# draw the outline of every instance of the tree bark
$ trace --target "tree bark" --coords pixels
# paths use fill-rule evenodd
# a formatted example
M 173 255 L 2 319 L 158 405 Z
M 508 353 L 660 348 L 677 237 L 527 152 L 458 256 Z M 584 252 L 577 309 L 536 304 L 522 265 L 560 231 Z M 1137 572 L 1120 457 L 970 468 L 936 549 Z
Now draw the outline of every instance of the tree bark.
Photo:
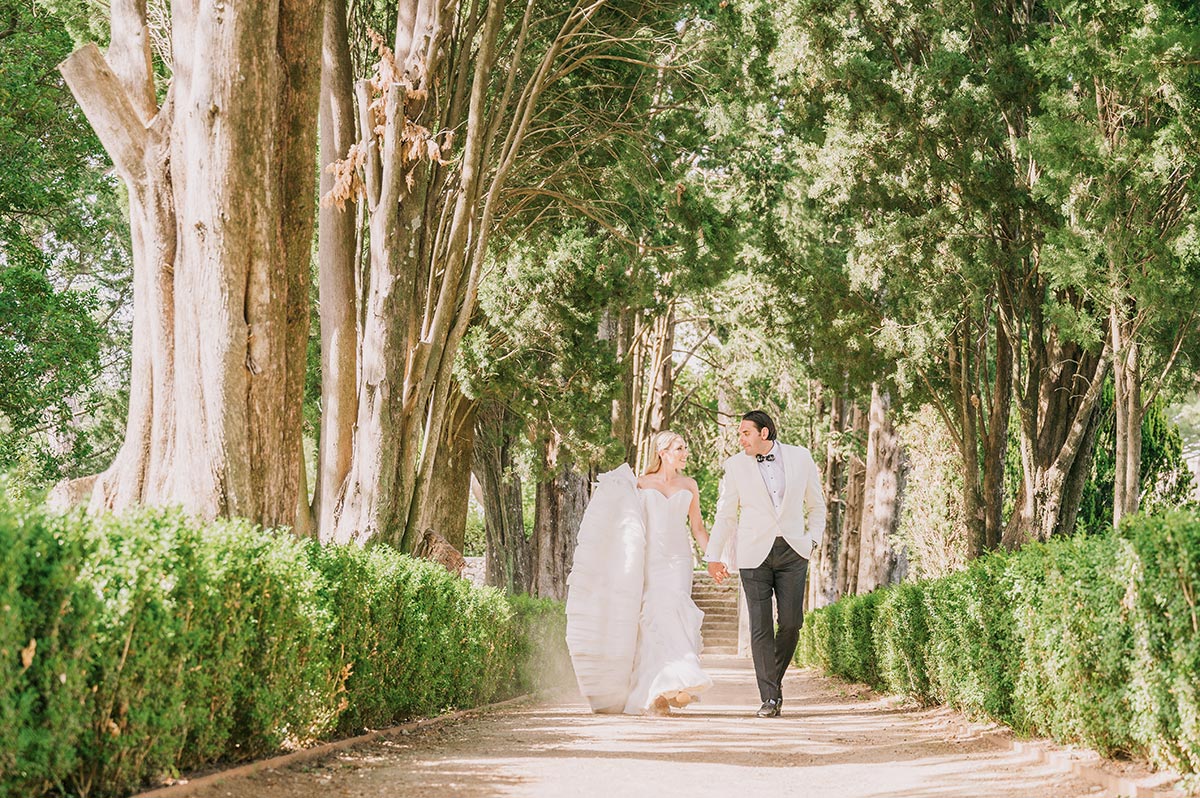
M 1116 448 L 1114 466 L 1113 526 L 1118 528 L 1123 517 L 1137 512 L 1140 506 L 1140 487 L 1142 427 L 1146 409 L 1142 401 L 1142 381 L 1140 347 L 1133 335 L 1132 324 L 1121 307 L 1115 303 L 1110 312 L 1110 331 L 1113 351 L 1114 399 Z
M 321 345 L 321 414 L 316 482 L 311 511 L 323 540 L 333 537 L 336 504 L 350 468 L 356 408 L 357 332 L 356 327 L 357 290 L 356 285 L 357 196 L 350 196 L 340 203 L 322 202 L 320 210 L 318 248 L 319 274 L 319 314 Z M 348 38 L 346 0 L 325 0 L 322 57 L 320 120 L 320 193 L 326 197 L 334 188 L 335 176 L 331 168 L 346 155 L 356 138 L 351 57 Z
M 538 483 L 536 491 L 534 527 L 531 543 L 534 563 L 534 579 L 533 590 L 539 597 L 566 600 L 567 578 L 573 564 L 573 556 L 579 529 L 589 496 L 590 481 L 588 475 L 577 472 L 569 461 L 560 456 L 560 442 L 552 435 L 543 446 L 543 479 Z
M 825 415 L 827 407 L 830 431 L 824 443 L 825 452 L 823 474 L 827 510 L 826 527 L 823 542 L 819 549 L 816 562 L 810 564 L 810 575 L 808 581 L 808 607 L 815 608 L 833 603 L 838 597 L 838 565 L 842 544 L 843 519 L 845 515 L 846 460 L 841 453 L 841 437 L 846 430 L 848 402 L 836 394 L 824 399 L 828 391 L 823 390 L 820 415 Z
M 891 542 L 898 526 L 899 512 L 899 479 L 900 451 L 899 440 L 890 415 L 890 397 L 876 385 L 872 388 L 865 472 L 865 490 L 859 562 L 856 589 L 858 593 L 866 593 L 891 582 L 895 563 L 895 556 Z
M 457 393 L 448 416 L 449 428 L 440 437 L 443 443 L 432 455 L 434 459 L 433 478 L 427 484 L 427 496 L 418 528 L 422 530 L 433 529 L 460 552 L 464 545 L 467 513 L 470 494 L 470 479 L 474 454 L 475 418 L 477 402 Z
M 89 44 L 62 63 L 63 74 L 129 188 L 135 267 L 133 386 L 125 440 L 113 465 L 95 482 L 92 509 L 120 509 L 136 503 L 175 503 L 200 516 L 237 515 L 271 526 L 297 525 L 302 457 L 300 422 L 306 339 L 315 137 L 311 124 L 317 101 L 316 65 L 319 24 L 314 0 L 297 0 L 201 9 L 179 2 L 173 10 L 173 79 L 162 108 L 155 108 L 143 3 L 125 0 L 113 4 L 113 67 Z
M 1047 540 L 1055 534 L 1073 532 L 1062 523 L 1074 515 L 1078 508 L 1064 508 L 1071 476 L 1088 434 L 1094 410 L 1110 365 L 1110 341 L 1107 336 L 1101 353 L 1090 353 L 1076 343 L 1061 341 L 1053 327 L 1047 330 L 1042 319 L 1040 305 L 1033 305 L 1029 334 L 1029 360 L 1019 396 L 1021 431 L 1022 478 L 1017 505 L 1005 531 L 1003 542 L 1006 547 L 1014 548 L 1029 540 Z
M 860 541 L 864 520 L 864 509 L 866 470 L 864 460 L 853 452 L 848 458 L 844 513 L 842 519 L 841 544 L 838 551 L 836 593 L 837 598 L 856 594 L 860 554 Z M 867 433 L 867 415 L 855 404 L 850 411 L 850 429 L 856 434 L 861 435 Z
M 526 536 L 523 517 L 521 479 L 514 469 L 513 428 L 515 420 L 505 406 L 495 401 L 484 401 L 477 410 L 474 446 L 473 470 L 482 492 L 485 524 L 486 551 L 485 558 L 486 583 L 511 593 L 529 593 L 532 587 L 531 548 Z

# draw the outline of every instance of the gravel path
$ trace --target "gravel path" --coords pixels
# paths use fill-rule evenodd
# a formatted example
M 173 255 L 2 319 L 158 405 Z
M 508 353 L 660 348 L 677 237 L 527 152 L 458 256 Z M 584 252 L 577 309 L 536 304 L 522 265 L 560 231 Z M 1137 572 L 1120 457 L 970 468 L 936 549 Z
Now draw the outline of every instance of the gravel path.
M 718 794 L 732 798 L 799 796 L 807 798 L 880 798 L 887 796 L 966 798 L 1073 798 L 1104 795 L 1100 786 L 1064 774 L 1027 754 L 1013 753 L 1007 733 L 990 726 L 971 724 L 946 708 L 922 709 L 806 672 L 791 672 L 785 683 L 784 716 L 777 719 L 755 719 L 751 711 L 758 706 L 750 661 L 727 657 L 705 657 L 705 665 L 717 683 L 703 701 L 669 718 L 592 715 L 574 692 L 492 712 L 337 753 L 320 762 L 231 779 L 193 792 L 201 798 L 258 798 L 458 796 L 677 798 Z

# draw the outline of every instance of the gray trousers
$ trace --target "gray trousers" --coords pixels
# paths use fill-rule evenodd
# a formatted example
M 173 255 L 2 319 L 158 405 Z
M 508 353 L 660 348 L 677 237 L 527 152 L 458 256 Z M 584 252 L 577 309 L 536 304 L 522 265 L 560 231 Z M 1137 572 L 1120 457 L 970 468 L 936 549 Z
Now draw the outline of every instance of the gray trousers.
M 764 562 L 756 568 L 740 568 L 739 578 L 747 603 L 751 641 L 751 649 L 761 700 L 782 699 L 781 681 L 794 654 L 803 620 L 803 606 L 808 560 L 802 557 L 781 537 L 777 537 L 771 550 Z M 778 631 L 772 607 L 772 595 L 778 608 Z

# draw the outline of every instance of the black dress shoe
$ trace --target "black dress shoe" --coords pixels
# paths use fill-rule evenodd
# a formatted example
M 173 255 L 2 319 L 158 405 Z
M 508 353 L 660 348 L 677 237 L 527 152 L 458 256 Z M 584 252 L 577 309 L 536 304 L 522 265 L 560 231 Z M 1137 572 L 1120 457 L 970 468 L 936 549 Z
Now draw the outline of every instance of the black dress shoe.
M 764 718 L 771 717 L 778 717 L 781 715 L 782 699 L 770 699 L 765 701 L 756 713 L 756 717 Z

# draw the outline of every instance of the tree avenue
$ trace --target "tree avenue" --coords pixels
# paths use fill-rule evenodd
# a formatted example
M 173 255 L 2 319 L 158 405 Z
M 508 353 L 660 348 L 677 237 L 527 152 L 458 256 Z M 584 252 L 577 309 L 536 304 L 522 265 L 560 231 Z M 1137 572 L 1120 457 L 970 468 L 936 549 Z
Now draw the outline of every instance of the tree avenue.
M 176 503 L 204 517 L 239 516 L 338 543 L 384 543 L 412 553 L 437 534 L 464 550 L 472 491 L 483 511 L 472 527 L 492 585 L 562 599 L 580 520 L 597 470 L 646 463 L 648 437 L 667 427 L 685 434 L 707 514 L 741 412 L 761 406 L 816 457 L 831 509 L 808 589 L 814 606 L 905 578 L 940 574 L 988 551 L 1119 524 L 1125 515 L 1179 501 L 1188 492 L 1182 442 L 1164 421 L 1163 406 L 1194 389 L 1200 342 L 1198 11 L 1183 0 L 940 1 L 921 6 L 817 0 L 688 2 L 637 0 L 295 0 L 223 5 L 114 0 L 106 20 L 45 0 L 86 43 L 60 69 L 126 189 L 133 263 L 129 394 L 124 442 L 105 472 L 60 487 L 97 510 Z M 5 257 L 0 334 L 32 340 L 53 326 L 68 343 L 88 338 L 89 298 L 58 291 L 51 235 L 21 245 L 43 277 Z M 78 392 L 100 350 L 73 343 L 26 361 L 0 412 L 32 429 L 47 392 Z M 0 352 L 15 364 L 24 342 Z

